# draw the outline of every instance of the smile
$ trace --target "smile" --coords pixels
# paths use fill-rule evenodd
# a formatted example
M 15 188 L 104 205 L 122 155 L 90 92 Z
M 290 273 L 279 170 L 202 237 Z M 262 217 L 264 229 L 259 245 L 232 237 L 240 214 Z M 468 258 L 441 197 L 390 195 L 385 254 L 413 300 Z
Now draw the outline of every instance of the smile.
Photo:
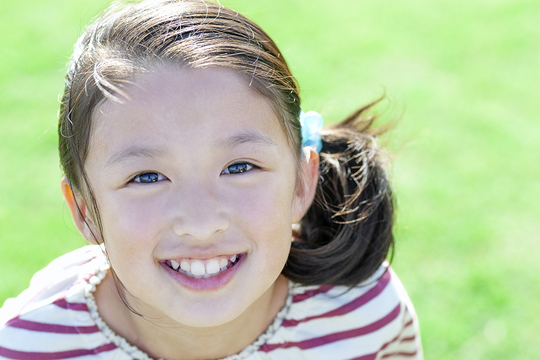
M 187 258 L 166 260 L 165 262 L 169 268 L 177 272 L 185 275 L 191 278 L 198 279 L 206 279 L 214 277 L 231 268 L 236 265 L 244 254 L 237 254 L 230 256 L 221 256 L 208 259 L 189 259 Z

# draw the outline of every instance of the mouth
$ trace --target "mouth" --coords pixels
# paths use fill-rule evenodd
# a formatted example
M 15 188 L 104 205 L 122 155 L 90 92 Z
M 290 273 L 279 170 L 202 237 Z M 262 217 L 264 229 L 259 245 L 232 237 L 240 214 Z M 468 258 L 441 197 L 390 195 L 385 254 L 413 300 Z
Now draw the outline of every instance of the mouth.
M 219 275 L 235 266 L 245 255 L 245 253 L 241 253 L 230 256 L 220 256 L 208 259 L 191 259 L 187 258 L 175 259 L 169 259 L 164 262 L 171 270 L 194 279 L 208 279 Z

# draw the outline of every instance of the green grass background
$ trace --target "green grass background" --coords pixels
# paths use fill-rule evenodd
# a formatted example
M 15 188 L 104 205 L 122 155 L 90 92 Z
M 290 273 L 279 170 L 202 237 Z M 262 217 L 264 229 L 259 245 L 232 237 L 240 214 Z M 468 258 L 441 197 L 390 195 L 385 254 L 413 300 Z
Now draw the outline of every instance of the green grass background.
M 408 290 L 419 315 L 426 359 L 540 359 L 540 235 L 539 97 L 540 93 L 540 4 L 539 0 L 379 0 L 339 0 L 335 2 L 307 0 L 230 0 L 223 2 L 258 22 L 278 43 L 300 84 L 305 110 L 319 110 L 328 121 L 337 121 L 356 107 L 385 93 L 392 99 L 384 109 L 387 120 L 401 116 L 401 121 L 387 141 L 393 157 L 391 172 L 397 196 L 398 213 L 396 229 L 397 247 L 394 266 Z M 86 24 L 107 2 L 102 0 L 27 0 L 26 2 L 0 1 L 0 275 L 0 303 L 26 288 L 32 275 L 55 257 L 85 244 L 75 230 L 59 189 L 60 172 L 56 152 L 56 117 L 65 66 L 74 43 Z

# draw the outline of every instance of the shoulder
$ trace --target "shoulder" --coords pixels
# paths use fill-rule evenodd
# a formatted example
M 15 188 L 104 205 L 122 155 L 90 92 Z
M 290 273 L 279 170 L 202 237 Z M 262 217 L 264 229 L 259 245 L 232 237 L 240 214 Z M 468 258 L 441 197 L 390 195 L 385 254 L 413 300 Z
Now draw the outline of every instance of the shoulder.
M 314 287 L 296 286 L 293 290 L 293 300 L 278 337 L 272 339 L 275 344 L 266 344 L 266 350 L 275 350 L 296 349 L 303 353 L 297 358 L 322 359 L 348 359 L 363 356 L 374 357 L 400 355 L 410 359 L 422 359 L 418 325 L 414 309 L 406 292 L 401 283 L 386 261 L 368 280 L 358 286 L 351 288 L 340 286 L 323 285 Z
M 84 294 L 84 289 L 90 279 L 105 260 L 98 246 L 87 246 L 65 255 L 53 261 L 45 268 L 34 275 L 28 289 L 15 298 L 7 300 L 0 310 L 0 359 L 67 359 L 87 355 L 95 355 L 115 349 L 115 345 L 108 342 L 102 335 L 89 313 Z
M 43 269 L 37 272 L 32 278 L 29 288 L 22 292 L 18 297 L 6 300 L 3 306 L 0 310 L 0 324 L 4 323 L 11 318 L 37 309 L 52 303 L 58 299 L 66 297 L 68 291 L 75 285 L 87 281 L 92 276 L 95 269 L 95 263 L 102 255 L 98 246 L 87 246 L 64 255 L 54 260 L 47 266 Z

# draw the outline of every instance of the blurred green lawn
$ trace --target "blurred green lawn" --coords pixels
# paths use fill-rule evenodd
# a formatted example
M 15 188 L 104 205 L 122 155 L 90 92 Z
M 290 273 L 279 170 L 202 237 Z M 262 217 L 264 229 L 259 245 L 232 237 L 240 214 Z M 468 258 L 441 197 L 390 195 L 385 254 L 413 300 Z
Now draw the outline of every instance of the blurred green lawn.
M 540 359 L 540 248 L 539 122 L 540 66 L 540 2 L 534 0 L 431 1 L 427 0 L 382 1 L 346 0 L 333 2 L 318 0 L 229 0 L 223 2 L 257 21 L 278 43 L 300 83 L 305 110 L 316 109 L 329 121 L 337 121 L 356 107 L 386 92 L 392 99 L 385 116 L 389 119 L 404 114 L 387 142 L 394 158 L 391 171 L 397 196 L 398 214 L 396 230 L 397 246 L 394 266 L 407 288 L 419 315 L 426 359 Z M 3 0 L 0 4 L 0 269 L 0 303 L 27 287 L 32 274 L 59 255 L 85 244 L 75 230 L 59 189 L 60 174 L 56 151 L 56 117 L 59 94 L 63 88 L 63 72 L 74 42 L 86 24 L 107 1 L 73 0 L 28 0 L 23 3 Z

